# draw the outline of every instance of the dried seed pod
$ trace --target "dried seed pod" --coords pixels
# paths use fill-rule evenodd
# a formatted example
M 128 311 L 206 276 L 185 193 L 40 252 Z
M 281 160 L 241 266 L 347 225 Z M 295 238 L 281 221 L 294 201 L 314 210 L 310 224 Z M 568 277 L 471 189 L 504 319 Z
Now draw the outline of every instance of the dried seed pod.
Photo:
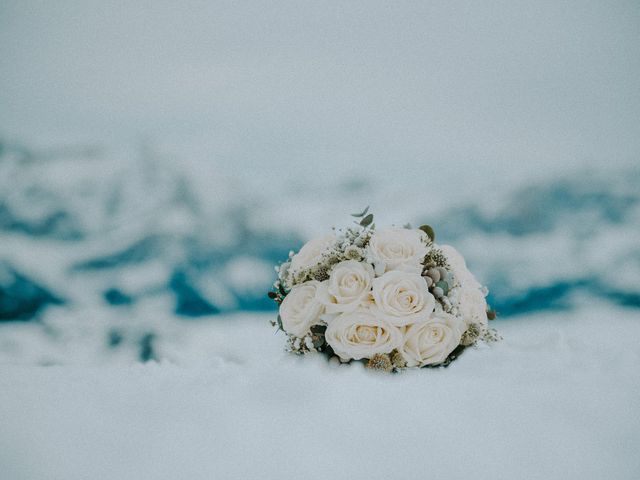
M 374 370 L 378 370 L 387 372 L 391 372 L 393 370 L 393 366 L 391 362 L 389 355 L 385 354 L 376 354 L 367 362 L 367 368 Z
M 361 249 L 353 245 L 350 245 L 345 248 L 344 254 L 347 259 L 360 261 L 363 257 Z
M 436 283 L 436 288 L 440 288 L 443 292 L 443 295 L 447 295 L 449 291 L 449 286 L 447 282 L 442 280 Z
M 394 367 L 398 368 L 402 368 L 406 367 L 407 363 L 402 354 L 396 349 L 391 353 L 390 358 L 392 363 Z
M 430 268 L 427 273 L 428 276 L 431 277 L 434 283 L 436 283 L 441 280 L 439 279 L 441 278 L 440 273 L 438 269 L 434 267 L 435 268 Z
M 450 283 L 449 280 L 450 275 L 448 271 L 445 268 L 441 267 L 437 267 L 438 272 L 439 270 L 440 276 L 440 280 L 447 281 L 445 282 Z

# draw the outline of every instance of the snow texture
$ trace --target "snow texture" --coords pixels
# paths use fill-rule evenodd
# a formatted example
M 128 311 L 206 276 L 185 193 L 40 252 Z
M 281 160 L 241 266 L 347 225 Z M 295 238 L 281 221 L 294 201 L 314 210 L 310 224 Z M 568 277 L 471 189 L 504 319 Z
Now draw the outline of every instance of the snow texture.
M 634 310 L 596 306 L 563 316 L 547 312 L 518 320 L 495 321 L 505 340 L 489 348 L 470 349 L 447 369 L 408 371 L 394 376 L 366 371 L 361 364 L 335 365 L 318 356 L 297 357 L 282 352 L 283 337 L 273 334 L 265 315 L 238 314 L 213 323 L 181 323 L 157 345 L 163 361 L 121 365 L 98 363 L 96 352 L 85 352 L 92 364 L 81 358 L 65 366 L 36 367 L 26 360 L 0 370 L 0 462 L 3 480 L 66 479 L 220 479 L 335 478 L 368 479 L 404 478 L 497 479 L 636 479 L 640 470 L 637 401 L 640 396 L 640 357 L 636 343 L 640 330 L 640 315 Z M 71 342 L 67 347 L 77 351 L 79 346 Z

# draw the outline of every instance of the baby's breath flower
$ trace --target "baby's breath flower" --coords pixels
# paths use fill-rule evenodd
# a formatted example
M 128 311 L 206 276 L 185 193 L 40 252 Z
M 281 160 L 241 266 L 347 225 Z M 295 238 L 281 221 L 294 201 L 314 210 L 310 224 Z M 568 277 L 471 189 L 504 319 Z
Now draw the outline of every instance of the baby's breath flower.
M 482 339 L 484 341 L 487 343 L 494 343 L 499 341 L 503 339 L 503 337 L 502 336 L 498 334 L 497 330 L 496 330 L 492 328 L 488 328 L 483 332 Z
M 310 276 L 316 280 L 321 282 L 329 279 L 329 269 L 330 267 L 324 264 L 319 264 L 310 271 Z
M 427 254 L 424 259 L 423 264 L 426 268 L 441 267 L 448 267 L 448 265 L 446 257 L 441 250 L 436 248 L 432 248 Z
M 462 336 L 461 340 L 461 344 L 467 346 L 475 344 L 480 337 L 481 337 L 482 333 L 478 325 L 472 322 Z

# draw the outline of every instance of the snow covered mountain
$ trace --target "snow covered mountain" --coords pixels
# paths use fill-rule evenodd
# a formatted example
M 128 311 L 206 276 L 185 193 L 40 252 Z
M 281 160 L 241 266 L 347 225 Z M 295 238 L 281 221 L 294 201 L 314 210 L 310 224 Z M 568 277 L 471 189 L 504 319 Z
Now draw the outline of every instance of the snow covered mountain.
M 154 297 L 167 297 L 175 314 L 192 317 L 225 311 L 273 309 L 264 294 L 273 280 L 272 265 L 285 258 L 289 249 L 299 247 L 306 235 L 307 213 L 313 216 L 319 207 L 290 207 L 289 199 L 296 194 L 279 185 L 258 190 L 225 185 L 225 178 L 212 178 L 203 189 L 197 182 L 199 170 L 181 168 L 181 164 L 145 147 L 135 152 L 106 152 L 92 147 L 42 152 L 6 146 L 0 158 L 1 320 L 30 320 L 46 314 L 47 304 L 91 304 L 104 309 L 116 309 Z M 492 302 L 503 315 L 515 315 L 537 309 L 570 308 L 579 293 L 622 305 L 640 307 L 640 228 L 640 169 L 623 169 L 611 172 L 577 172 L 539 184 L 526 185 L 502 195 L 489 204 L 470 202 L 421 214 L 412 206 L 408 215 L 394 204 L 385 215 L 400 221 L 427 222 L 436 226 L 440 241 L 455 243 L 469 258 L 469 262 L 492 290 Z M 337 224 L 347 221 L 355 190 L 378 205 L 388 192 L 365 181 L 342 184 L 332 189 L 333 205 L 325 205 L 324 217 Z M 289 217 L 289 221 L 274 221 L 280 214 Z
M 275 310 L 265 293 L 274 279 L 273 265 L 285 258 L 290 248 L 298 248 L 306 238 L 332 226 L 349 222 L 348 213 L 370 203 L 381 224 L 395 222 L 435 225 L 439 242 L 455 244 L 467 256 L 469 264 L 491 291 L 490 303 L 505 318 L 535 311 L 572 309 L 587 300 L 640 309 L 640 169 L 630 167 L 601 171 L 574 171 L 488 193 L 478 202 L 477 195 L 489 180 L 478 181 L 473 172 L 461 180 L 461 192 L 419 179 L 409 188 L 384 181 L 380 175 L 345 175 L 338 173 L 297 178 L 283 173 L 269 177 L 241 178 L 223 173 L 223 165 L 209 160 L 191 161 L 148 146 L 114 149 L 93 146 L 30 148 L 5 142 L 0 158 L 0 322 L 33 321 L 56 329 L 77 328 L 77 323 L 100 326 L 96 333 L 108 344 L 119 345 L 123 338 L 131 337 L 142 359 L 153 357 L 146 346 L 163 333 L 161 317 L 170 323 L 179 318 L 212 317 L 223 312 Z

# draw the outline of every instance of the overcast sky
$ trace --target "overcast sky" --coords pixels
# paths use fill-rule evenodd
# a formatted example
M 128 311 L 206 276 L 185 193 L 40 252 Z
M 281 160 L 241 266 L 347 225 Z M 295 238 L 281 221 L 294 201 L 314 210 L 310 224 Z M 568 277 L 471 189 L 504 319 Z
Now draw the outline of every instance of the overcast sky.
M 152 138 L 177 137 L 206 139 L 230 159 L 321 158 L 328 155 L 354 161 L 429 156 L 465 161 L 495 159 L 500 162 L 550 160 L 571 162 L 585 159 L 612 162 L 637 158 L 640 148 L 640 3 L 636 1 L 534 1 L 300 2 L 94 2 L 0 1 L 0 136 L 28 139 L 46 136 L 134 137 L 141 134 Z

